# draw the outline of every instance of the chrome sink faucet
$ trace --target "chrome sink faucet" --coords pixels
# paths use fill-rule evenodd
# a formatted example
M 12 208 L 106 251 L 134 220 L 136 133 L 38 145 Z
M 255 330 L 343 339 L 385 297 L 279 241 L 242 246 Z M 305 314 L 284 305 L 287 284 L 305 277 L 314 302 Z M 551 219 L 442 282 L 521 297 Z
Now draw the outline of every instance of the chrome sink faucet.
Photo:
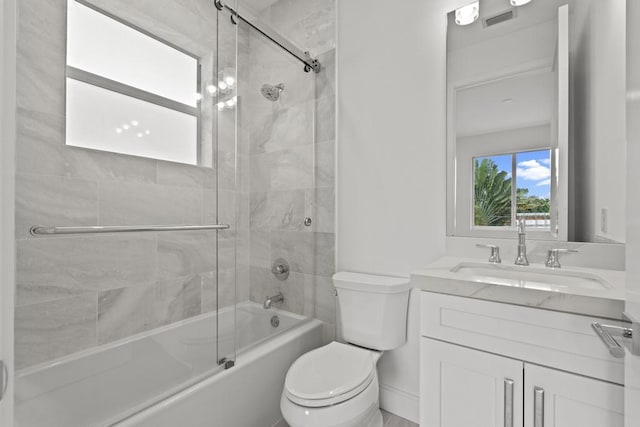
M 528 266 L 529 264 L 526 253 L 526 240 L 525 222 L 524 218 L 519 219 L 517 224 L 518 236 L 517 256 L 515 261 L 515 265 Z

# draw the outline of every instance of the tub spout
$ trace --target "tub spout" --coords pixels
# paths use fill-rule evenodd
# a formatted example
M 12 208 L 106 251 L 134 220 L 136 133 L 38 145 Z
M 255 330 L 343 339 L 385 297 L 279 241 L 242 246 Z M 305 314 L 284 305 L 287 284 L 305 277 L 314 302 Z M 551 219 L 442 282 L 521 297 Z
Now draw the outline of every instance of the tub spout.
M 263 308 L 265 309 L 269 309 L 273 303 L 280 303 L 284 302 L 284 295 L 280 292 L 279 291 L 276 295 L 269 297 L 266 298 L 263 304 Z

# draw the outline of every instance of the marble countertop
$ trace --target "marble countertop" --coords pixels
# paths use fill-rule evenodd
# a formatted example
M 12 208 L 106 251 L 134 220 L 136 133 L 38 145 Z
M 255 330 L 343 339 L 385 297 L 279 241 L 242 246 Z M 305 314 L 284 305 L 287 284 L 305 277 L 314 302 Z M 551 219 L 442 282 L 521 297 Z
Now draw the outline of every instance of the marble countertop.
M 552 284 L 530 283 L 511 283 L 507 280 L 499 284 L 481 277 L 453 272 L 453 268 L 461 263 L 477 266 L 492 266 L 484 260 L 457 257 L 444 257 L 424 268 L 411 274 L 411 280 L 414 287 L 424 291 L 526 306 L 609 319 L 623 320 L 625 271 L 571 267 L 562 267 L 559 274 L 575 273 L 579 275 L 590 275 L 598 278 L 606 285 L 599 289 L 568 286 L 556 286 Z M 526 267 L 505 265 L 517 271 L 545 271 L 546 267 L 541 264 L 532 264 Z

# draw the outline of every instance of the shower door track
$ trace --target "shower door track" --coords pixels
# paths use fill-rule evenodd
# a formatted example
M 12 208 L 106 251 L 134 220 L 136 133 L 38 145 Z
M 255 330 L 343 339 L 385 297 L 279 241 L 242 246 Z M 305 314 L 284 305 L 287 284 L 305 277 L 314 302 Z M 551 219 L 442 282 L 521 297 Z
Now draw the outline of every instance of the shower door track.
M 259 27 L 246 18 L 241 15 L 235 10 L 223 2 L 223 0 L 215 0 L 215 4 L 218 10 L 228 10 L 231 14 L 231 19 L 234 24 L 238 23 L 239 19 L 271 41 L 279 46 L 284 50 L 304 64 L 304 71 L 309 73 L 312 69 L 316 73 L 320 73 L 321 67 L 319 60 L 312 58 L 308 51 L 304 52 L 299 49 L 286 39 L 274 32 Z

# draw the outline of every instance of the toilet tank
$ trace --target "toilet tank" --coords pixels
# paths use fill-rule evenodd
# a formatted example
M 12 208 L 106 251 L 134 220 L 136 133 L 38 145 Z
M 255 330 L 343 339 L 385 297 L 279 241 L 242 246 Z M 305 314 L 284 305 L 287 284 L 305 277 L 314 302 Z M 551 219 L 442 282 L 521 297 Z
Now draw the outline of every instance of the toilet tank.
M 373 275 L 347 272 L 338 272 L 333 277 L 333 282 L 337 291 L 340 319 L 344 340 L 351 343 L 371 349 L 380 350 L 390 350 L 400 347 L 406 342 L 407 324 L 407 314 L 410 289 L 410 280 L 406 278 Z

